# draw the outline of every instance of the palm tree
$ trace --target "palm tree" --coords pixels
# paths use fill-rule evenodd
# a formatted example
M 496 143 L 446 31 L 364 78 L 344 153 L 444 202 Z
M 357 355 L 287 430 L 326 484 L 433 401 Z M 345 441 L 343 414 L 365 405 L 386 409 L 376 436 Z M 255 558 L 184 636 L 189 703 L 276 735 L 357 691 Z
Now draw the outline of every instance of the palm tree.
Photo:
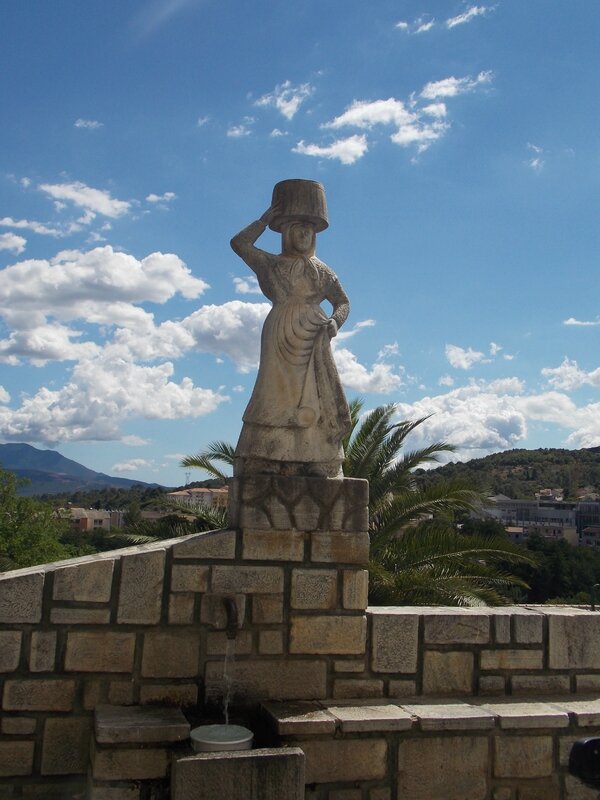
M 393 422 L 398 406 L 387 403 L 362 416 L 363 401 L 355 398 L 350 404 L 352 426 L 344 442 L 345 458 L 343 468 L 345 477 L 368 479 L 369 483 L 369 525 L 371 541 L 370 598 L 376 604 L 410 604 L 480 605 L 507 603 L 511 589 L 528 587 L 523 581 L 507 571 L 507 566 L 535 562 L 529 553 L 503 536 L 463 536 L 456 527 L 456 517 L 481 505 L 484 496 L 463 481 L 444 481 L 428 487 L 420 486 L 413 472 L 423 464 L 439 462 L 441 453 L 454 451 L 454 447 L 444 442 L 437 442 L 420 449 L 404 451 L 407 438 L 427 419 Z M 182 461 L 183 467 L 198 467 L 223 480 L 228 476 L 219 465 L 233 466 L 234 448 L 226 442 L 218 441 L 210 444 L 207 449 Z

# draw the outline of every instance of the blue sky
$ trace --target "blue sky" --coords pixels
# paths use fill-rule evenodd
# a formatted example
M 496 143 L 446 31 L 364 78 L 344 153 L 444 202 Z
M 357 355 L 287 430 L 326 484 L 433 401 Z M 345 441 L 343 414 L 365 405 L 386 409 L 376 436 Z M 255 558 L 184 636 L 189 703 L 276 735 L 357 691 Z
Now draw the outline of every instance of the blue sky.
M 335 341 L 335 356 L 348 397 L 361 396 L 368 407 L 397 401 L 401 418 L 433 414 L 412 443 L 449 440 L 462 460 L 513 447 L 600 446 L 600 325 L 598 191 L 600 186 L 599 17 L 598 1 L 500 0 L 494 3 L 357 0 L 286 3 L 269 0 L 85 0 L 0 3 L 0 100 L 4 112 L 0 140 L 0 439 L 54 448 L 96 470 L 175 486 L 186 481 L 178 460 L 216 439 L 236 441 L 255 376 L 261 323 L 269 309 L 228 240 L 268 207 L 274 182 L 293 177 L 316 179 L 326 186 L 331 228 L 318 236 L 317 253 L 339 276 L 352 301 L 351 316 Z M 268 231 L 259 244 L 277 253 L 279 237 Z

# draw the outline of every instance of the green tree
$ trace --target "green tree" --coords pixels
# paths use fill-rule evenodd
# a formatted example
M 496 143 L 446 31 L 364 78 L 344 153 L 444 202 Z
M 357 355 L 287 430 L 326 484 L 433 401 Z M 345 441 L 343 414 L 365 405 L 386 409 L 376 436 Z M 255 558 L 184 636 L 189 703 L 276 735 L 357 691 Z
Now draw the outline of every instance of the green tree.
M 21 568 L 67 558 L 74 554 L 73 549 L 61 542 L 61 537 L 68 535 L 68 522 L 60 518 L 50 505 L 29 497 L 18 496 L 17 491 L 22 482 L 13 473 L 0 468 L 0 571 Z
M 369 511 L 371 544 L 370 593 L 372 602 L 395 604 L 442 604 L 464 605 L 507 603 L 512 589 L 528 587 L 523 579 L 508 572 L 507 565 L 534 563 L 534 557 L 521 547 L 512 543 L 505 535 L 462 535 L 456 528 L 454 518 L 480 505 L 483 498 L 467 481 L 448 480 L 430 484 L 417 481 L 414 472 L 425 464 L 438 461 L 442 452 L 453 452 L 453 446 L 439 441 L 423 448 L 404 452 L 407 437 L 426 420 L 394 422 L 396 404 L 383 405 L 362 416 L 363 402 L 356 398 L 350 404 L 352 427 L 344 443 L 345 458 L 343 468 L 345 477 L 366 478 L 370 485 Z M 210 444 L 207 449 L 182 461 L 182 466 L 199 468 L 223 480 L 233 465 L 234 448 L 226 442 L 218 441 Z

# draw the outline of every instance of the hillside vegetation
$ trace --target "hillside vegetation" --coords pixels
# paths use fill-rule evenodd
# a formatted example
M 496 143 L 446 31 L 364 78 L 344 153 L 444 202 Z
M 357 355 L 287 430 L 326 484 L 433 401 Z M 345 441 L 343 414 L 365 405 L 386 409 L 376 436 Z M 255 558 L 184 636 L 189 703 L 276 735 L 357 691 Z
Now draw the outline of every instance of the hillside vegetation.
M 576 500 L 584 488 L 600 492 L 600 447 L 575 450 L 544 448 L 534 450 L 516 449 L 465 462 L 450 463 L 429 471 L 418 470 L 416 474 L 425 486 L 444 480 L 460 479 L 469 481 L 474 487 L 493 495 L 502 494 L 514 499 L 534 499 L 535 492 L 545 488 L 563 488 L 565 499 Z

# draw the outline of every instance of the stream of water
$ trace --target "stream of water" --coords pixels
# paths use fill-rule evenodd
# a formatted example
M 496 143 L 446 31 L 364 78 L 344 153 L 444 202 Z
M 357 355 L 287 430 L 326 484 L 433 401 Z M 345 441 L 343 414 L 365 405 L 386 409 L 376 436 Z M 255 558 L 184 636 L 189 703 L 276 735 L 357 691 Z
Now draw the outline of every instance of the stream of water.
M 229 707 L 231 699 L 233 686 L 233 672 L 235 656 L 235 638 L 226 638 L 226 645 L 224 665 L 223 671 L 224 687 L 223 705 L 225 722 L 227 726 L 229 723 Z

